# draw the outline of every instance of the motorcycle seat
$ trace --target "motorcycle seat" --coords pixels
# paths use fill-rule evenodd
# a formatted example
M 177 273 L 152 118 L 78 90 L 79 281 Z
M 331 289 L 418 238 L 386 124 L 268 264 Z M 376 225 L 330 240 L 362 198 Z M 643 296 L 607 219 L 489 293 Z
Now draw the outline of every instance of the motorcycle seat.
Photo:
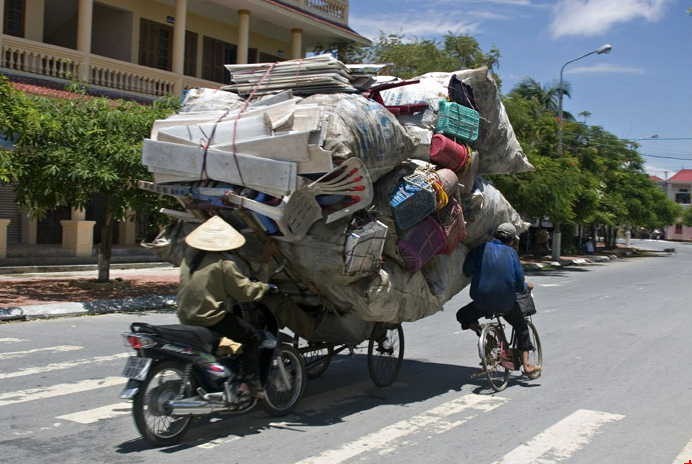
M 219 343 L 221 337 L 211 330 L 205 327 L 179 324 L 165 325 L 152 325 L 144 323 L 133 323 L 131 327 L 133 332 L 150 333 L 161 337 L 173 343 L 178 344 L 187 345 L 195 349 L 211 353 L 215 350 Z

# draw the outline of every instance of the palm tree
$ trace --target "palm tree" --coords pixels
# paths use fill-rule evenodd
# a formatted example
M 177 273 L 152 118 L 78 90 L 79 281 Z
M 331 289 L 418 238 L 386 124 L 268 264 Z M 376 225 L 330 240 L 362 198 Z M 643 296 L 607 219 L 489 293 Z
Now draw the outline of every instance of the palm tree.
M 592 113 L 586 110 L 581 112 L 577 115 L 583 117 L 583 123 L 586 124 L 587 120 L 592 114 Z
M 563 83 L 563 87 L 561 90 L 558 84 L 551 86 L 543 86 L 537 81 L 531 78 L 525 78 L 512 90 L 511 94 L 517 95 L 523 98 L 536 101 L 543 109 L 556 115 L 559 113 L 559 99 L 561 91 L 564 96 L 570 97 L 570 90 L 571 86 L 566 82 Z M 563 119 L 571 121 L 575 121 L 574 116 L 570 113 L 563 110 Z

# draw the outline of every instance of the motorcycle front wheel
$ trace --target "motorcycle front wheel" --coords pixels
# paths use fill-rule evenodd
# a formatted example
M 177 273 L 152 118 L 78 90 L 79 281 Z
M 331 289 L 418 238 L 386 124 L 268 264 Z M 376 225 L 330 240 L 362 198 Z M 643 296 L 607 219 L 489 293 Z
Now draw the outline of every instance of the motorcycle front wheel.
M 179 443 L 191 424 L 192 416 L 172 416 L 167 406 L 168 402 L 181 396 L 188 397 L 192 395 L 193 389 L 192 381 L 188 379 L 183 387 L 185 364 L 173 361 L 167 361 L 153 366 L 146 379 L 133 399 L 132 411 L 136 427 L 146 441 L 155 446 L 169 446 Z
M 264 407 L 271 415 L 280 416 L 288 414 L 295 406 L 302 396 L 306 385 L 306 374 L 305 365 L 301 354 L 294 348 L 287 344 L 281 344 L 278 355 L 273 359 L 265 387 Z

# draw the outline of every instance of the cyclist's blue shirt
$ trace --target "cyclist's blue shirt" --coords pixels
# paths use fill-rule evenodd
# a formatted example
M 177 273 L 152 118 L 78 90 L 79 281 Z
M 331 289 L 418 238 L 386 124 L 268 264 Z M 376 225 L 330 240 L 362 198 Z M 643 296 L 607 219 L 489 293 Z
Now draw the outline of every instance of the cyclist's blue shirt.
M 473 249 L 466 258 L 463 268 L 464 274 L 472 276 L 470 296 L 481 308 L 489 313 L 499 313 L 509 311 L 513 306 L 516 298 L 514 293 L 525 291 L 524 273 L 517 252 L 511 247 L 504 244 L 499 240 L 495 239 Z

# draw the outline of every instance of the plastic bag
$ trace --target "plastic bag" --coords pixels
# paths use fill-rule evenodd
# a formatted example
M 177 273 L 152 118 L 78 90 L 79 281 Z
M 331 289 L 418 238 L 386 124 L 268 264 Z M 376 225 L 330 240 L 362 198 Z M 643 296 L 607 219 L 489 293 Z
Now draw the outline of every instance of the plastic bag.
M 358 95 L 344 94 L 335 94 L 327 95 L 321 94 L 305 98 L 298 106 L 315 104 L 320 107 L 324 133 L 324 149 L 332 152 L 333 157 L 343 159 L 355 156 L 363 160 L 373 181 L 390 171 L 398 164 L 412 155 L 414 151 L 414 141 L 392 113 L 378 103 Z

